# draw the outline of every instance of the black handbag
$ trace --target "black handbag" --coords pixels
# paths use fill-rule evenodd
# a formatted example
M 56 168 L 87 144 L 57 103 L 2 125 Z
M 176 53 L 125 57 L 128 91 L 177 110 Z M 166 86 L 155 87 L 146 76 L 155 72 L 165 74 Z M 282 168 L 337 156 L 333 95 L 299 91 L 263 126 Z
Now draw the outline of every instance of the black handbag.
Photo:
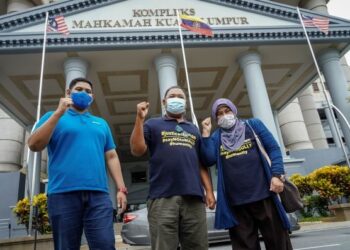
M 284 182 L 284 190 L 279 194 L 281 202 L 287 213 L 291 213 L 301 209 L 303 208 L 303 203 L 298 189 L 296 185 L 292 182 L 286 178 Z
M 303 203 L 298 189 L 296 185 L 286 178 L 285 177 L 284 184 L 284 190 L 280 193 L 278 195 L 281 202 L 284 208 L 287 213 L 291 213 L 294 212 L 303 208 Z M 251 129 L 252 130 L 258 146 L 261 152 L 267 161 L 270 167 L 271 167 L 271 161 L 264 147 L 259 138 L 256 134 L 252 127 L 248 124 Z

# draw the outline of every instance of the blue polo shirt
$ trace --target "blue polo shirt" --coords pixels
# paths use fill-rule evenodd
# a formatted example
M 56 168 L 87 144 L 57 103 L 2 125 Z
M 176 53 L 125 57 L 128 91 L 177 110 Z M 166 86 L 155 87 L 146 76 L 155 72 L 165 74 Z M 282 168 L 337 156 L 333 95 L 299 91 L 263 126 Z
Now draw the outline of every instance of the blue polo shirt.
M 88 112 L 81 114 L 69 108 L 59 120 L 54 130 L 50 140 L 47 146 L 48 150 L 48 174 L 49 178 L 48 187 L 48 194 L 59 193 L 80 190 L 92 190 L 108 192 L 108 185 L 105 161 L 105 152 L 115 148 L 115 146 L 110 129 L 107 123 L 104 119 L 92 115 Z M 54 112 L 48 112 L 42 117 L 36 125 L 36 129 L 46 122 Z
M 149 149 L 150 155 L 149 181 L 150 185 L 149 198 L 152 199 L 168 197 L 179 195 L 191 195 L 203 198 L 203 190 L 200 177 L 200 170 L 198 154 L 201 141 L 199 130 L 191 122 L 182 122 L 178 123 L 176 119 L 172 119 L 163 117 L 153 118 L 146 121 L 144 125 L 144 136 Z
M 250 128 L 246 125 L 245 136 L 245 141 L 241 147 L 233 151 L 227 151 L 221 144 L 220 151 L 220 156 L 222 161 L 225 190 L 228 198 L 231 205 L 239 205 L 246 204 L 264 199 L 270 196 L 271 194 L 269 190 L 269 184 L 264 172 L 264 167 L 259 154 L 255 138 Z

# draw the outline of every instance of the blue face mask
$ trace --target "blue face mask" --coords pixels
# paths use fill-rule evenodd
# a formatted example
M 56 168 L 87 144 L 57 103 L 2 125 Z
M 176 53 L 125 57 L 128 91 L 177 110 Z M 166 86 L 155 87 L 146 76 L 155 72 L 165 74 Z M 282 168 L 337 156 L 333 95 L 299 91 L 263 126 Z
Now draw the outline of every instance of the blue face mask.
M 166 102 L 166 111 L 172 114 L 181 114 L 185 113 L 186 107 L 186 102 L 184 99 L 180 98 L 168 98 Z
M 82 92 L 75 92 L 71 93 L 71 97 L 74 104 L 78 109 L 83 110 L 87 109 L 91 104 L 93 100 L 91 96 L 86 93 L 85 91 L 80 91 Z

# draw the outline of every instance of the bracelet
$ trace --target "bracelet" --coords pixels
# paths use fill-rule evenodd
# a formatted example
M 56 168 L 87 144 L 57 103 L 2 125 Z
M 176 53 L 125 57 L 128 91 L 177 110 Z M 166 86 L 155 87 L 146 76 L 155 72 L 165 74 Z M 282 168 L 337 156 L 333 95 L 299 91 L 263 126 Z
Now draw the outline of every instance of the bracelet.
M 119 192 L 121 192 L 125 194 L 126 196 L 128 193 L 128 191 L 126 187 L 121 187 L 123 188 L 119 188 L 118 191 Z

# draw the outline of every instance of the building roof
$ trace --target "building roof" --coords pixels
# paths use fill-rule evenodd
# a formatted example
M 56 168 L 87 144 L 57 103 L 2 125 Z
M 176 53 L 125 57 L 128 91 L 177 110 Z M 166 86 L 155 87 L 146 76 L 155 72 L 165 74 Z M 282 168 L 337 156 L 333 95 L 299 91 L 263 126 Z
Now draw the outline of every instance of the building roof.
M 116 27 L 102 27 L 100 22 L 96 28 L 96 23 L 73 20 L 75 16 L 89 16 L 93 20 L 93 15 L 98 9 L 102 9 L 108 14 L 100 16 L 94 20 L 108 20 L 113 22 L 109 23 L 105 22 L 104 25 L 113 25 L 118 18 L 111 19 L 106 10 L 113 11 L 118 14 L 118 6 L 130 2 L 118 0 L 77 0 L 73 1 L 67 0 L 52 4 L 39 6 L 20 13 L 14 13 L 0 17 L 0 52 L 14 50 L 18 52 L 23 50 L 30 51 L 40 50 L 42 46 L 43 27 L 45 20 L 46 11 L 51 15 L 64 15 L 71 30 L 71 36 L 63 37 L 58 34 L 49 34 L 47 48 L 57 51 L 63 50 L 88 49 L 92 46 L 100 49 L 117 48 L 121 49 L 138 47 L 155 48 L 160 46 L 173 47 L 178 45 L 180 39 L 176 26 L 163 29 L 156 27 L 147 27 L 141 23 L 134 23 L 133 27 L 124 28 Z M 266 17 L 262 20 L 273 20 L 277 23 L 273 25 L 264 25 L 263 22 L 257 25 L 235 25 L 232 20 L 220 20 L 228 23 L 220 25 L 213 25 L 214 37 L 210 39 L 204 39 L 202 35 L 184 32 L 184 40 L 190 46 L 239 46 L 243 43 L 251 45 L 256 45 L 276 43 L 283 44 L 301 44 L 305 42 L 305 37 L 295 7 L 269 1 L 241 0 L 222 1 L 218 0 L 193 0 L 194 6 L 202 4 L 214 6 L 214 11 L 224 8 L 251 14 L 254 17 Z M 304 14 L 313 17 L 317 16 L 330 18 L 330 31 L 327 36 L 316 28 L 310 29 L 310 39 L 315 43 L 338 42 L 346 42 L 350 37 L 350 22 L 346 20 L 317 13 L 307 10 L 302 10 Z M 142 7 L 137 10 L 147 11 L 147 5 L 157 4 L 157 1 L 150 0 Z M 142 17 L 149 18 L 151 14 L 140 12 Z

